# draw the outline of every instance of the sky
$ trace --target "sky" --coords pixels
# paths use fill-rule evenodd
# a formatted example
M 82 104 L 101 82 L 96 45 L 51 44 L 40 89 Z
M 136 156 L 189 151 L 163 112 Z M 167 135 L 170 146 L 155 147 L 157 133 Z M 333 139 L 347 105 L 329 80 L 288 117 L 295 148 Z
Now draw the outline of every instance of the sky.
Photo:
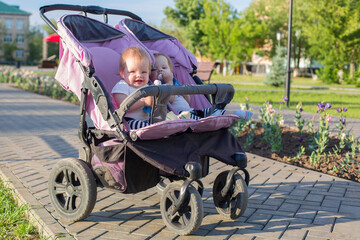
M 16 5 L 20 6 L 20 9 L 31 13 L 30 20 L 30 25 L 32 26 L 43 25 L 45 22 L 41 18 L 39 14 L 39 9 L 41 6 L 55 4 L 67 4 L 87 6 L 92 5 L 113 9 L 126 10 L 134 13 L 142 18 L 146 23 L 160 26 L 161 20 L 165 18 L 163 11 L 167 6 L 174 7 L 175 5 L 173 0 L 131 0 L 133 1 L 125 0 L 55 0 L 33 0 L 29 1 L 25 0 L 0 0 L 9 5 Z M 243 11 L 249 6 L 252 0 L 226 0 L 226 2 L 239 11 Z M 65 12 L 59 11 L 54 11 L 44 14 L 50 19 L 57 19 L 63 15 L 72 12 L 70 11 Z M 109 25 L 114 25 L 120 20 L 115 16 L 109 15 Z M 103 19 L 102 17 L 98 19 Z

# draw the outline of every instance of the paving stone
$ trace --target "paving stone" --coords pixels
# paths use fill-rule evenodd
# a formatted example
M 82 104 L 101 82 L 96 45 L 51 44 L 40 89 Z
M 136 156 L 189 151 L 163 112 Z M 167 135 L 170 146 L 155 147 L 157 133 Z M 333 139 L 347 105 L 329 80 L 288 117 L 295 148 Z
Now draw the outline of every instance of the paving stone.
M 339 211 L 339 213 L 343 214 L 347 214 L 344 216 L 360 219 L 360 207 L 353 206 L 342 204 L 341 205 Z
M 314 219 L 317 213 L 317 211 L 315 210 L 310 210 L 302 208 L 300 208 L 296 214 L 295 217 L 299 218 L 303 218 Z
M 278 210 L 280 211 L 284 211 L 289 212 L 296 213 L 299 208 L 300 208 L 300 204 L 299 204 L 283 203 Z
M 304 239 L 308 232 L 307 230 L 300 229 L 296 229 L 288 228 L 281 237 L 281 239 L 288 240 L 300 239 Z
M 313 194 L 308 194 L 305 199 L 305 200 L 309 201 L 322 202 L 324 198 L 324 197 L 323 195 Z
M 273 216 L 269 214 L 263 214 L 259 213 L 259 214 L 255 212 L 247 221 L 249 223 L 257 224 L 262 225 L 264 225 L 264 227 L 271 218 Z
M 360 220 L 358 219 L 354 219 L 342 217 L 338 218 L 336 218 L 335 223 L 333 230 L 333 232 L 342 234 L 346 233 L 351 235 L 352 238 L 356 239 L 360 239 Z

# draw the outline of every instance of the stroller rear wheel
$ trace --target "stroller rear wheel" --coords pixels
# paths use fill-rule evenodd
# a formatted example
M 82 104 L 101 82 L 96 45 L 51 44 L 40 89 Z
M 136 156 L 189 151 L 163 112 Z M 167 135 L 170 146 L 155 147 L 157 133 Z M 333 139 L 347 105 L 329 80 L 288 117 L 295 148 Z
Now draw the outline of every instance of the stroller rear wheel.
M 56 211 L 60 216 L 61 218 L 72 221 L 78 221 L 87 217 L 93 209 L 96 201 L 97 191 L 94 176 L 87 164 L 83 161 L 78 159 L 70 158 L 68 159 L 63 159 L 56 164 L 50 173 L 48 186 L 51 202 Z
M 245 211 L 247 207 L 248 199 L 248 195 L 247 186 L 243 178 L 239 173 L 235 173 L 232 178 L 232 181 L 229 190 L 224 197 L 222 193 L 221 193 L 226 183 L 227 178 L 229 171 L 224 171 L 219 174 L 216 178 L 214 182 L 213 189 L 213 198 L 216 209 L 219 214 L 224 217 L 231 219 L 236 219 L 240 217 Z
M 180 182 L 173 182 L 168 185 L 164 190 L 160 203 L 160 206 L 162 217 L 167 227 L 175 233 L 181 235 L 188 235 L 194 232 L 198 229 L 201 224 L 203 217 L 203 205 L 201 197 L 198 191 L 191 185 L 187 188 L 185 200 L 184 204 L 173 214 L 173 210 L 178 201 L 180 197 L 181 186 Z

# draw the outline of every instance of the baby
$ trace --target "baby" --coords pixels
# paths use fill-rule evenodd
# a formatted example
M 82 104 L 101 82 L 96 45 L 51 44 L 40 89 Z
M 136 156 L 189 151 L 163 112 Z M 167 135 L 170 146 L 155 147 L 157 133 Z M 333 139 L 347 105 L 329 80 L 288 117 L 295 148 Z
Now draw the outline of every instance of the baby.
M 137 47 L 130 47 L 125 49 L 121 55 L 120 62 L 120 66 L 119 71 L 121 76 L 124 80 L 119 81 L 113 88 L 111 93 L 115 101 L 118 108 L 123 101 L 124 101 L 126 97 L 138 89 L 147 85 L 148 85 L 150 73 L 151 73 L 151 61 L 149 57 L 144 50 Z M 132 105 L 128 112 L 126 113 L 125 117 L 131 129 L 136 129 L 144 127 L 149 125 L 149 114 L 142 109 L 147 106 L 152 106 L 153 100 L 154 99 L 150 96 L 139 99 L 136 103 Z
M 154 68 L 152 72 L 150 77 L 153 81 L 157 79 L 161 80 L 163 84 L 174 85 L 180 85 L 177 80 L 173 76 L 173 65 L 171 59 L 167 55 L 160 53 L 154 53 L 155 61 Z M 179 113 L 180 113 L 179 118 L 181 118 L 182 112 L 190 112 L 190 118 L 197 120 L 201 118 L 209 116 L 212 108 L 208 108 L 200 110 L 195 110 L 189 106 L 190 100 L 190 95 L 177 95 L 175 96 L 171 96 L 169 102 L 174 109 Z M 234 114 L 245 120 L 249 120 L 252 116 L 252 112 L 248 111 L 236 110 Z M 217 109 L 215 108 L 213 113 L 210 115 L 215 116 L 220 115 L 224 115 L 226 111 L 222 109 Z

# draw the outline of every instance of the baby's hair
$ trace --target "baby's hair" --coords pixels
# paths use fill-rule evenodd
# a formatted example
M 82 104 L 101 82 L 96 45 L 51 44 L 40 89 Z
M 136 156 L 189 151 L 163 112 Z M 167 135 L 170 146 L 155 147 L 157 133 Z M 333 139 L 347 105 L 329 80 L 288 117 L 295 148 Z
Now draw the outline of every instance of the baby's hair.
M 147 60 L 149 65 L 149 73 L 151 70 L 151 61 L 149 57 L 146 52 L 142 49 L 138 47 L 129 47 L 122 52 L 120 59 L 120 64 L 119 68 L 120 72 L 123 72 L 125 70 L 126 66 L 126 59 L 130 57 L 133 58 L 137 59 L 138 61 L 142 61 Z
M 162 56 L 166 58 L 170 68 L 171 72 L 173 72 L 173 64 L 169 56 L 165 54 L 161 53 L 154 53 L 154 56 L 155 58 L 159 56 Z

